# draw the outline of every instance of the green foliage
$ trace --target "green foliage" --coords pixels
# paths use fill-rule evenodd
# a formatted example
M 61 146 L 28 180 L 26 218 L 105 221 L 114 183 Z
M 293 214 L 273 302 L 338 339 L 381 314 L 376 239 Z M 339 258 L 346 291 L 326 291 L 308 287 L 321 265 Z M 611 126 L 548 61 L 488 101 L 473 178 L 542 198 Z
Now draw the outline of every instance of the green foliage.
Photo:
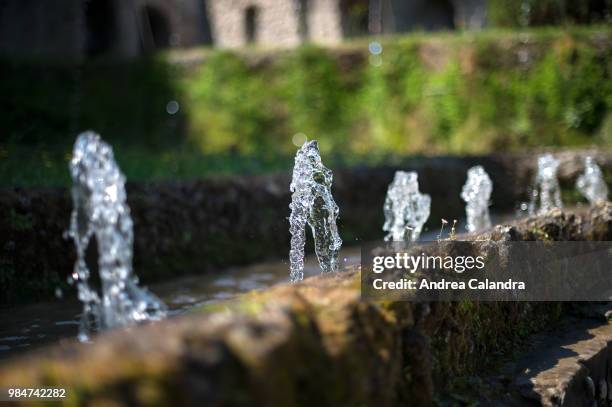
M 159 57 L 123 63 L 114 62 L 68 65 L 52 62 L 30 61 L 0 61 L 0 93 L 3 97 L 0 101 L 0 108 L 4 112 L 0 117 L 0 128 L 4 129 L 0 143 L 56 146 L 60 144 L 69 148 L 75 133 L 91 127 L 103 134 L 107 140 L 124 144 L 142 144 L 161 147 L 167 146 L 169 141 L 176 142 L 176 135 L 179 130 L 180 115 L 170 116 L 166 111 L 166 104 L 171 100 L 180 100 L 181 96 L 175 83 L 176 68 Z
M 477 99 L 470 106 L 480 106 L 482 128 L 489 128 L 501 145 L 510 148 L 548 145 L 555 146 L 588 144 L 596 142 L 593 136 L 603 125 L 603 121 L 610 107 L 608 100 L 612 82 L 605 68 L 605 59 L 597 55 L 593 47 L 584 42 L 575 40 L 570 37 L 561 37 L 543 52 L 532 47 L 518 45 L 510 51 L 519 58 L 519 65 L 512 70 L 502 64 L 476 73 L 475 86 Z M 491 47 L 484 47 L 478 59 L 483 59 L 484 67 L 492 57 Z M 493 52 L 493 59 L 503 61 L 502 57 Z
M 183 116 L 180 111 L 175 115 L 168 114 L 166 107 L 169 101 L 182 101 L 183 96 L 177 83 L 180 73 L 177 67 L 159 58 L 137 60 L 127 65 L 94 66 L 85 66 L 82 73 L 78 105 L 76 109 L 80 109 L 80 119 L 77 123 L 77 129 L 90 128 L 95 129 L 111 141 L 129 145 L 145 145 L 150 148 L 154 147 L 163 148 L 182 142 L 181 129 Z
M 364 151 L 370 150 L 373 142 L 385 150 L 398 149 L 398 153 L 419 150 L 414 145 L 417 141 L 406 127 L 406 119 L 410 111 L 414 111 L 421 102 L 426 73 L 418 57 L 418 49 L 415 43 L 409 42 L 398 42 L 398 44 L 388 43 L 383 44 L 384 52 L 380 58 L 374 56 L 370 58 L 364 77 L 360 101 L 363 112 L 362 118 L 366 118 L 368 139 L 361 141 Z
M 428 115 L 433 121 L 433 141 L 444 146 L 450 146 L 451 138 L 454 132 L 466 121 L 468 112 L 468 101 L 463 89 L 464 81 L 457 61 L 452 61 L 441 71 L 431 76 L 427 82 L 427 86 L 425 90 L 425 102 Z
M 612 140 L 612 83 L 610 66 L 612 30 L 582 28 L 569 30 L 545 29 L 513 33 L 494 31 L 467 34 L 390 37 L 382 40 L 383 50 L 380 58 L 369 54 L 365 40 L 333 49 L 308 46 L 281 52 L 232 52 L 215 50 L 205 53 L 202 65 L 196 68 L 164 62 L 164 57 L 123 63 L 88 64 L 76 67 L 7 62 L 0 63 L 2 100 L 0 124 L 6 138 L 0 141 L 0 185 L 67 183 L 67 162 L 76 131 L 92 127 L 113 144 L 120 163 L 129 179 L 141 179 L 202 176 L 211 173 L 251 173 L 289 168 L 295 148 L 291 141 L 296 132 L 318 140 L 328 163 L 349 164 L 378 159 L 388 162 L 394 155 L 428 153 L 483 153 L 500 149 L 518 149 L 539 146 L 575 146 L 597 144 L 608 149 Z M 172 99 L 180 102 L 180 111 L 174 115 L 166 113 L 166 103 Z
M 541 37 L 530 35 L 526 40 L 500 41 L 494 36 L 478 36 L 474 42 L 418 43 L 410 48 L 400 42 L 386 44 L 381 67 L 370 66 L 364 80 L 362 95 L 364 117 L 368 125 L 369 142 L 366 151 L 381 149 L 402 152 L 424 152 L 480 153 L 500 148 L 513 149 L 540 146 L 575 146 L 602 142 L 609 145 L 604 119 L 609 113 L 612 81 L 606 68 L 610 54 L 598 52 L 588 38 L 563 33 L 554 35 L 546 31 Z M 421 56 L 428 53 L 445 56 L 432 61 Z M 601 137 L 594 137 L 600 131 Z
M 257 174 L 283 170 L 290 167 L 293 157 L 279 153 L 264 155 L 239 155 L 231 153 L 204 154 L 193 148 L 150 149 L 140 146 L 119 144 L 114 146 L 115 158 L 129 181 L 140 181 L 180 179 L 211 175 Z M 21 186 L 49 186 L 68 185 L 70 181 L 68 168 L 70 156 L 70 146 L 53 148 L 45 147 L 32 148 L 25 146 L 12 145 L 7 147 L 0 147 L 0 187 Z
M 612 10 L 612 1 L 608 0 L 584 1 L 552 0 L 488 0 L 488 16 L 490 24 L 497 27 L 520 27 L 567 24 L 596 24 L 609 23 Z
M 199 75 L 186 83 L 186 89 L 191 98 L 188 107 L 191 121 L 189 138 L 207 152 L 231 151 L 252 152 L 264 150 L 277 141 L 278 128 L 275 124 L 275 111 L 271 100 L 275 93 L 268 82 L 266 71 L 250 68 L 245 60 L 234 54 L 226 52 L 215 52 L 206 61 Z
M 276 72 L 277 76 L 281 81 L 280 91 L 285 108 L 289 134 L 303 133 L 308 137 L 318 139 L 324 150 L 340 149 L 346 142 L 349 131 L 351 113 L 354 109 L 353 96 L 355 92 L 342 80 L 336 60 L 324 49 L 312 46 L 307 46 L 299 49 L 288 57 L 284 58 Z
M 335 59 L 324 49 L 309 45 L 286 55 L 281 55 L 272 63 L 257 65 L 236 54 L 222 51 L 212 53 L 198 74 L 185 80 L 184 86 L 189 97 L 190 125 L 190 138 L 205 152 L 218 152 L 230 149 L 240 153 L 289 152 L 295 150 L 290 140 L 295 133 L 304 133 L 310 138 L 317 138 L 322 148 L 327 151 L 338 149 L 346 142 L 354 105 L 351 101 L 354 90 L 343 80 Z

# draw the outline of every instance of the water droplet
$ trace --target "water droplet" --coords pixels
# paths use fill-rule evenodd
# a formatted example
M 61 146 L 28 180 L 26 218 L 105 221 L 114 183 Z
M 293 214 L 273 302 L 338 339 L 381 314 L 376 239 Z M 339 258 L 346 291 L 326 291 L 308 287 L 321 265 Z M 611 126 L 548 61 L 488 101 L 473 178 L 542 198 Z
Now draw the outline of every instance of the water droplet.
M 369 52 L 373 55 L 379 55 L 382 53 L 383 49 L 382 45 L 377 41 L 371 41 L 368 46 Z
M 297 133 L 293 135 L 292 139 L 292 143 L 297 147 L 301 147 L 307 140 L 307 136 L 303 133 Z
M 176 100 L 172 100 L 168 102 L 166 106 L 166 112 L 171 115 L 177 114 L 180 109 L 180 106 L 178 102 Z
M 370 55 L 369 60 L 370 65 L 375 66 L 373 67 L 378 67 L 382 65 L 382 57 L 379 55 Z

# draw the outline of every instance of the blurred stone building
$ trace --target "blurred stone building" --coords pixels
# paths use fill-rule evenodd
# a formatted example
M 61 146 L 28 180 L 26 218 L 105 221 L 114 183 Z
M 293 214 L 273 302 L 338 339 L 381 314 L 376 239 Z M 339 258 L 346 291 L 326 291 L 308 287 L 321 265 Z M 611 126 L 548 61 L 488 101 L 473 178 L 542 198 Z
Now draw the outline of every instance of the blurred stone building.
M 0 0 L 0 55 L 13 55 L 56 57 L 92 57 L 103 55 L 127 57 L 136 56 L 152 50 L 170 47 L 186 47 L 204 44 L 212 44 L 205 0 L 4 0 Z
M 346 38 L 370 34 L 404 32 L 414 30 L 432 30 L 461 28 L 478 29 L 485 24 L 486 0 L 63 0 L 59 1 L 39 0 L 0 0 L 0 55 L 12 55 L 83 58 L 101 55 L 130 57 L 161 48 L 206 45 L 221 47 L 238 47 L 250 44 L 289 47 L 305 42 L 332 44 Z
M 213 36 L 216 45 L 222 47 L 238 47 L 250 43 L 281 46 L 292 46 L 305 42 L 328 44 L 339 42 L 343 39 L 363 35 L 405 32 L 415 30 L 434 30 L 453 29 L 459 27 L 466 29 L 478 29 L 484 27 L 486 12 L 486 0 L 480 0 L 228 0 L 209 0 L 208 6 Z

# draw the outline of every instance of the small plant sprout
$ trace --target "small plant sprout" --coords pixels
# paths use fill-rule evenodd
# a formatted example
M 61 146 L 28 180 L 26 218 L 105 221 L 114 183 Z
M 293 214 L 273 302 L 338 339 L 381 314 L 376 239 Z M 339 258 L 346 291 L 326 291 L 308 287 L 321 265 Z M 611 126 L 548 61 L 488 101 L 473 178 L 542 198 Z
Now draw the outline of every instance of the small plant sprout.
M 405 234 L 408 236 L 412 236 L 412 232 L 416 229 L 414 227 L 406 226 L 405 229 Z
M 453 222 L 449 237 L 450 240 L 455 240 L 456 238 L 456 228 L 457 220 L 455 219 L 454 218 Z
M 441 228 L 439 233 L 437 237 L 437 241 L 441 241 L 442 239 L 443 231 L 445 227 L 446 224 L 448 224 L 448 221 L 445 219 L 441 219 Z

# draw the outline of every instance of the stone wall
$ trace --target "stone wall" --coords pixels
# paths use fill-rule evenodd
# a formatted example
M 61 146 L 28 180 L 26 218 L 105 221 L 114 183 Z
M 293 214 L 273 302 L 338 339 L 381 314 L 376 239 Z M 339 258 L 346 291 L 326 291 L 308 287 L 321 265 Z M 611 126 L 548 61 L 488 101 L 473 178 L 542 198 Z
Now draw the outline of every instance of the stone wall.
M 224 48 L 244 47 L 247 43 L 245 32 L 246 9 L 254 6 L 257 11 L 257 34 L 254 42 L 261 45 L 287 47 L 298 45 L 304 40 L 319 44 L 337 44 L 347 35 L 343 31 L 344 20 L 348 11 L 342 0 L 312 0 L 301 2 L 294 0 L 234 0 L 230 1 L 220 0 L 210 0 L 208 4 L 212 21 L 215 45 Z M 377 29 L 382 33 L 393 33 L 424 29 L 428 30 L 443 29 L 451 29 L 456 26 L 467 29 L 478 29 L 484 27 L 486 6 L 484 0 L 461 0 L 434 2 L 419 0 L 406 1 L 388 0 L 380 0 L 380 21 L 368 14 L 365 19 L 372 19 L 370 32 L 364 27 L 362 32 L 353 34 L 375 34 Z M 299 3 L 305 4 L 307 34 L 302 38 L 299 31 Z M 375 2 L 371 2 L 369 8 L 376 7 Z
M 455 15 L 454 19 L 456 27 L 461 29 L 476 30 L 481 29 L 486 25 L 487 5 L 487 0 L 454 0 L 453 4 L 455 8 Z
M 204 0 L 63 0 L 59 3 L 34 0 L 5 0 L 0 3 L 0 55 L 13 57 L 17 56 L 55 58 L 81 58 L 89 56 L 109 55 L 127 57 L 132 57 L 156 48 L 154 44 L 150 44 L 151 28 L 143 11 L 147 6 L 157 10 L 169 30 L 170 46 L 183 47 L 210 43 L 207 9 Z M 92 53 L 88 41 L 97 36 L 107 36 L 105 45 Z M 107 11 L 103 16 L 99 11 L 103 9 Z
M 289 188 L 290 174 L 279 174 L 270 176 L 225 178 L 150 184 L 127 184 L 128 201 L 135 224 L 134 265 L 137 274 L 146 282 L 177 277 L 182 274 L 197 274 L 214 272 L 235 265 L 244 265 L 270 258 L 287 258 L 289 245 L 288 218 L 290 197 Z M 362 241 L 380 239 L 383 235 L 381 228 L 384 220 L 382 210 L 387 187 L 397 169 L 418 171 L 422 191 L 432 196 L 432 211 L 428 227 L 436 231 L 439 227 L 441 218 L 450 219 L 463 217 L 464 205 L 459 196 L 468 168 L 481 163 L 489 173 L 494 183 L 491 210 L 503 213 L 514 212 L 519 201 L 527 199 L 527 191 L 532 179 L 536 154 L 508 154 L 476 157 L 439 157 L 411 159 L 397 167 L 335 169 L 334 173 L 333 194 L 340 208 L 339 231 L 345 245 L 358 244 Z M 0 212 L 7 215 L 0 218 L 0 304 L 32 301 L 53 295 L 55 287 L 66 288 L 66 277 L 72 271 L 74 256 L 73 244 L 62 236 L 68 227 L 72 204 L 69 191 L 65 189 L 9 189 L 0 191 Z M 586 152 L 557 153 L 563 163 L 560 170 L 562 183 L 572 189 Z M 612 155 L 591 151 L 607 172 L 612 171 Z
M 66 343 L 19 358 L 0 367 L 0 386 L 13 388 L 60 387 L 68 389 L 66 402 L 72 405 L 95 405 L 134 406 L 144 405 L 303 406 L 358 406 L 433 405 L 438 393 L 453 382 L 462 382 L 479 396 L 504 396 L 506 390 L 494 394 L 469 376 L 483 373 L 498 358 L 510 356 L 531 333 L 546 330 L 557 324 L 568 307 L 557 303 L 477 303 L 466 301 L 459 303 L 372 302 L 361 300 L 359 293 L 359 272 L 343 272 L 306 279 L 300 284 L 279 285 L 263 291 L 250 293 L 224 303 L 209 305 L 186 316 L 130 329 L 111 332 L 96 337 L 93 344 Z M 582 214 L 555 212 L 543 217 L 532 218 L 509 227 L 495 228 L 486 236 L 494 240 L 520 240 L 537 238 L 533 230 L 542 230 L 553 240 L 612 240 L 612 205 L 606 204 Z M 569 390 L 570 377 L 557 377 L 547 385 L 536 380 L 523 383 L 531 389 L 530 401 L 522 398 L 515 402 L 494 405 L 557 405 L 551 397 L 551 389 L 556 395 L 572 392 L 588 395 L 585 385 Z M 590 344 L 586 353 L 594 353 L 595 345 L 605 353 L 602 366 L 610 365 L 612 335 L 608 334 Z M 596 384 L 606 373 L 591 372 Z M 534 366 L 541 370 L 555 365 Z M 525 373 L 532 373 L 529 364 Z
M 138 10 L 147 7 L 152 7 L 160 11 L 169 24 L 170 32 L 170 46 L 175 47 L 187 47 L 211 43 L 209 22 L 205 0 L 131 0 L 135 3 L 132 7 Z M 133 23 L 136 26 L 144 26 L 144 31 L 146 32 L 147 21 L 139 21 L 143 17 L 137 14 Z
M 236 47 L 246 45 L 247 41 L 245 30 L 245 15 L 248 7 L 252 7 L 256 10 L 254 22 L 254 43 L 266 45 L 294 46 L 300 43 L 298 28 L 298 17 L 293 2 L 287 1 L 263 0 L 234 0 L 230 1 L 212 1 L 209 5 L 213 18 L 214 36 L 218 47 Z
M 322 44 L 336 44 L 344 38 L 343 26 L 347 11 L 341 0 L 103 0 L 64 0 L 60 5 L 34 0 L 5 0 L 0 5 L 0 54 L 43 57 L 83 57 L 88 55 L 87 42 L 98 28 L 109 36 L 107 48 L 103 50 L 105 55 L 132 57 L 156 48 L 151 39 L 151 24 L 142 12 L 147 7 L 154 10 L 170 31 L 169 46 L 184 47 L 210 43 L 223 48 L 233 48 L 246 45 L 246 11 L 250 6 L 256 9 L 254 43 L 269 46 L 292 47 L 306 41 Z M 481 28 L 484 24 L 485 4 L 483 0 L 446 0 L 441 2 L 381 0 L 381 32 L 392 33 L 421 29 Z M 87 15 L 87 9 L 106 4 L 111 11 L 92 27 Z M 305 33 L 300 32 L 300 13 L 304 13 Z M 364 28 L 362 34 L 368 34 L 368 30 Z M 300 3 L 306 8 L 300 11 Z
M 424 30 L 428 31 L 460 29 L 475 30 L 482 29 L 486 22 L 486 0 L 438 0 L 434 1 L 428 0 L 382 0 L 382 33 L 393 33 Z
M 318 44 L 333 45 L 339 43 L 343 37 L 342 28 L 340 22 L 340 11 L 336 2 L 327 0 L 310 0 L 308 3 L 308 40 Z
M 80 53 L 79 35 L 82 40 L 82 34 L 77 23 L 81 12 L 80 6 L 81 0 L 63 0 L 60 8 L 55 2 L 34 0 L 5 0 L 0 3 L 0 52 L 6 55 L 25 54 L 31 56 L 55 56 L 59 57 L 76 55 Z

